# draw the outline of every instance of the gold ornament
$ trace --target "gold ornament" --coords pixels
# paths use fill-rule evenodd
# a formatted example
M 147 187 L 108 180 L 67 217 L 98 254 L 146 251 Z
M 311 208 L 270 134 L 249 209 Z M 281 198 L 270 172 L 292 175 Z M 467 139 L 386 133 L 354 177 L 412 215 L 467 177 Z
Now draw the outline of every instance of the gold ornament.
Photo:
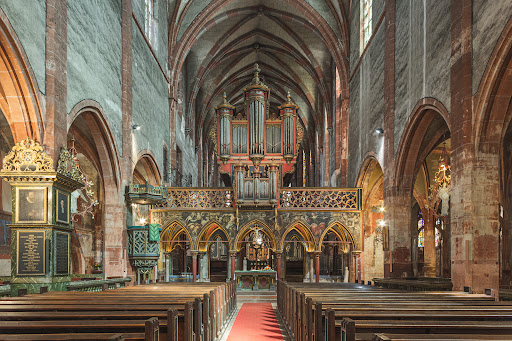
M 17 143 L 5 158 L 3 162 L 3 167 L 2 171 L 13 172 L 54 172 L 52 159 L 44 150 L 40 143 L 27 137 L 27 138 Z
M 63 148 L 59 157 L 57 172 L 73 179 L 79 182 L 84 183 L 84 177 L 77 164 L 77 160 L 73 156 L 67 149 Z

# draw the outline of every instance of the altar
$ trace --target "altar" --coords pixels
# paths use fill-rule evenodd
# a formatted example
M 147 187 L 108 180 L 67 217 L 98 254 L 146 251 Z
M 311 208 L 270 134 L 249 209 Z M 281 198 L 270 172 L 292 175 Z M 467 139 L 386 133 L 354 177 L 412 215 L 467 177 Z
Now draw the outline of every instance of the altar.
M 252 290 L 252 291 L 265 290 L 275 290 L 276 276 L 276 271 L 272 270 L 250 270 L 246 271 L 240 270 L 235 270 L 235 278 L 237 285 L 237 290 L 243 291 L 247 291 Z

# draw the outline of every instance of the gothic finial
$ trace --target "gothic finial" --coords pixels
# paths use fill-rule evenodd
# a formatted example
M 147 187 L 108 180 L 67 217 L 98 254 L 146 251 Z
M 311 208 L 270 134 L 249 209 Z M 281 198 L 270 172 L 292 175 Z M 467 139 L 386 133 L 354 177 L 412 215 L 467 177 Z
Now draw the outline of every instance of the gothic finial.
M 225 104 L 229 103 L 227 101 L 227 96 L 225 91 L 223 94 L 223 98 L 224 104 Z
M 260 84 L 259 74 L 261 70 L 260 69 L 258 64 L 256 62 L 254 65 L 254 83 L 256 84 Z
M 291 97 L 290 90 L 288 90 L 287 95 L 287 102 L 290 103 L 291 101 Z

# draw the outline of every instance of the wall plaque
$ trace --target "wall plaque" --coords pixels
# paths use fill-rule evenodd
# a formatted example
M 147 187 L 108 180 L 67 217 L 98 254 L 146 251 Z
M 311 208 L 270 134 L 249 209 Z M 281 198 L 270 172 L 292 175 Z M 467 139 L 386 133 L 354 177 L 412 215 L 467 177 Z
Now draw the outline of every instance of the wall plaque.
M 17 260 L 17 271 L 18 275 L 45 275 L 45 231 L 18 231 L 17 238 L 18 249 Z
M 69 272 L 69 234 L 60 232 L 56 232 L 55 237 L 55 270 L 55 275 L 67 275 Z

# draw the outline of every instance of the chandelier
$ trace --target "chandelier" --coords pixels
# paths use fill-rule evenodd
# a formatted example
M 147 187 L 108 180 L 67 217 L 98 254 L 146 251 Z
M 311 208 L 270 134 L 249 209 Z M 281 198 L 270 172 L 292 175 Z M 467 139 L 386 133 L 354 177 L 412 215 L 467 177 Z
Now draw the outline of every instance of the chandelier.
M 433 184 L 429 187 L 430 193 L 429 198 L 431 202 L 434 200 L 442 199 L 442 210 L 441 215 L 444 216 L 448 214 L 448 203 L 451 179 L 451 166 L 449 160 L 448 154 L 446 148 L 446 140 L 443 144 L 443 148 L 438 162 L 438 167 L 433 179 Z

